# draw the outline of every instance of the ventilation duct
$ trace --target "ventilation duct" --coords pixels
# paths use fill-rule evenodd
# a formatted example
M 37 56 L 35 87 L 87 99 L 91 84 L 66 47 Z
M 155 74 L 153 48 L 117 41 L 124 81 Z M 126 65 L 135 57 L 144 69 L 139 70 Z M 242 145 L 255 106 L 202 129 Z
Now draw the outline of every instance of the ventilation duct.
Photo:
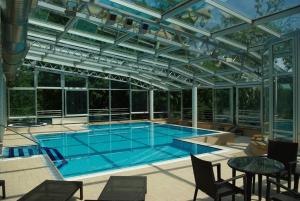
M 1 11 L 2 25 L 2 46 L 3 66 L 7 81 L 14 81 L 15 79 L 17 69 L 21 66 L 24 58 L 28 52 L 29 46 L 26 41 L 27 37 L 28 21 L 28 17 L 32 4 L 32 0 L 1 0 L 1 5 L 2 13 Z

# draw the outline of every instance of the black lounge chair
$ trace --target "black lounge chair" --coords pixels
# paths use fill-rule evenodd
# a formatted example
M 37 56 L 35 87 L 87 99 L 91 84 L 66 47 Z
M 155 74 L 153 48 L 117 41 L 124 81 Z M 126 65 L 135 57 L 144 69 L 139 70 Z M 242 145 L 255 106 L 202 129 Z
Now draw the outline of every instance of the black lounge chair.
M 282 141 L 269 140 L 268 143 L 268 148 L 267 157 L 271 159 L 273 159 L 279 161 L 284 164 L 285 167 L 283 171 L 279 173 L 279 178 L 277 174 L 271 175 L 266 175 L 267 177 L 271 177 L 276 178 L 276 182 L 280 184 L 280 180 L 286 180 L 288 184 L 288 188 L 291 188 L 291 181 L 292 175 L 295 175 L 295 171 L 297 163 L 297 161 L 298 143 Z M 262 175 L 258 175 L 258 179 L 259 197 L 261 197 L 261 191 Z M 279 185 L 277 189 L 278 193 L 279 191 Z
M 147 192 L 147 177 L 145 176 L 111 176 L 97 200 L 108 201 L 144 201 L 145 199 L 145 195 Z M 87 201 L 97 201 L 95 200 L 84 200 Z
M 84 199 L 83 198 L 83 182 L 79 181 L 72 181 L 52 180 L 46 180 L 40 184 L 19 199 L 17 200 L 20 201 L 35 201 L 39 200 L 40 201 L 44 200 L 59 201 L 65 201 L 70 200 L 77 191 L 80 190 L 80 200 Z
M 294 191 L 287 187 L 280 184 L 280 183 L 273 181 L 275 180 L 268 179 L 267 182 L 267 195 L 266 200 L 269 201 L 299 201 L 300 199 L 300 194 L 295 191 Z M 277 186 L 284 189 L 287 190 L 281 193 L 277 193 L 271 196 L 270 197 L 271 184 L 273 184 Z
M 196 186 L 193 200 L 195 201 L 197 197 L 198 190 L 202 191 L 211 197 L 216 201 L 220 201 L 222 197 L 230 195 L 241 194 L 245 195 L 244 196 L 244 200 L 246 200 L 246 177 L 245 175 L 241 175 L 225 180 L 221 179 L 221 164 L 219 163 L 213 165 L 211 162 L 202 160 L 192 155 L 191 156 L 191 157 L 193 169 L 195 180 Z M 228 182 L 243 178 L 244 186 L 244 190 Z M 217 167 L 217 181 L 215 178 L 213 170 L 213 167 Z

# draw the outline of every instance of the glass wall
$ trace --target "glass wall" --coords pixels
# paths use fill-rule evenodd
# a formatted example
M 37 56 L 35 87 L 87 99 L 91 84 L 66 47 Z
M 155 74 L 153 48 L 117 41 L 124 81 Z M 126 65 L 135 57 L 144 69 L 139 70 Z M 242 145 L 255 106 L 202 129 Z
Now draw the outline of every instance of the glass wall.
M 111 119 L 112 121 L 117 120 L 115 121 L 122 120 L 128 120 L 130 119 L 129 100 L 129 90 L 111 90 Z
M 109 121 L 109 90 L 89 90 L 89 109 L 90 121 Z
M 22 117 L 33 118 L 35 115 L 36 117 L 35 98 L 35 90 L 27 89 L 29 90 L 22 90 L 12 89 L 14 90 L 9 90 L 9 100 L 10 104 L 9 109 L 9 116 L 15 118 L 24 118 Z
M 133 120 L 138 119 L 149 119 L 148 104 L 148 91 L 142 90 L 132 90 L 131 93 L 132 100 L 131 101 L 132 108 L 131 115 L 132 115 L 131 117 Z
M 39 118 L 54 117 L 61 117 L 62 115 L 62 90 L 60 89 L 38 89 L 37 92 L 37 114 Z
M 285 40 L 287 41 L 280 42 L 272 46 L 272 70 L 273 98 L 273 134 L 274 138 L 293 140 L 293 108 L 294 104 L 293 79 L 294 66 L 293 61 L 293 51 L 292 40 Z
M 69 116 L 87 115 L 88 114 L 87 97 L 87 91 L 75 91 L 67 90 L 65 94 L 66 100 L 66 115 Z
M 197 95 L 198 117 L 198 121 L 207 121 L 212 122 L 213 120 L 213 91 L 212 89 L 208 89 L 204 88 L 202 89 L 198 89 Z
M 183 90 L 182 93 L 183 109 L 182 108 L 183 112 L 183 119 L 186 120 L 191 120 L 192 118 L 192 90 L 190 89 L 186 90 Z
M 169 99 L 170 105 L 170 118 L 177 119 L 181 119 L 181 107 L 182 95 L 181 91 L 171 91 L 170 90 L 169 95 L 170 101 Z
M 131 85 L 127 82 L 91 77 L 90 78 L 67 74 L 55 73 L 30 69 L 25 67 L 18 72 L 17 81 L 9 89 L 9 112 L 8 116 L 11 122 L 17 120 L 28 121 L 41 121 L 51 123 L 52 118 L 83 116 L 88 116 L 90 121 L 105 121 L 118 120 L 141 119 L 149 119 L 148 90 L 139 86 Z M 168 110 L 165 107 L 164 112 Z
M 260 101 L 260 87 L 258 86 L 256 87 L 237 88 L 238 107 L 237 112 L 237 124 L 242 126 L 253 127 L 260 127 L 261 122 Z
M 215 89 L 214 92 L 215 93 L 214 96 L 215 96 L 214 101 L 214 118 L 215 122 L 220 123 L 232 123 L 233 118 L 233 102 L 232 97 L 233 99 L 232 92 L 233 94 L 232 88 L 222 88 L 218 89 Z
M 154 118 L 168 118 L 168 91 L 154 91 Z

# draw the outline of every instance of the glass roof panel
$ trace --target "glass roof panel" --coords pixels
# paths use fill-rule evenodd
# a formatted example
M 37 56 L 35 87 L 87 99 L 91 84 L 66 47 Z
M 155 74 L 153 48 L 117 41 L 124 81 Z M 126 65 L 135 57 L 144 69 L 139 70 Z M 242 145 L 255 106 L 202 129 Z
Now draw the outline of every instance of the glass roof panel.
M 225 75 L 223 76 L 225 77 L 236 82 L 242 82 L 257 81 L 255 78 L 255 76 L 249 76 L 249 74 L 241 73 L 233 73 L 235 74 Z
M 155 11 L 164 12 L 172 8 L 178 4 L 185 1 L 186 0 L 158 0 L 160 1 L 154 0 L 125 0 L 125 1 L 134 3 L 138 5 L 140 5 L 147 8 L 155 10 Z
M 201 28 L 207 30 L 211 32 L 230 27 L 237 24 L 241 23 L 243 22 L 239 19 L 214 7 L 204 2 L 200 2 L 180 13 L 175 16 L 175 18 L 176 18 L 183 21 L 188 24 L 195 26 L 193 27 Z
M 273 29 L 282 33 L 283 34 L 289 33 L 300 29 L 300 13 L 297 14 L 283 18 L 267 23 L 266 25 L 272 29 Z
M 105 4 L 112 7 L 116 9 L 119 9 L 126 12 L 146 18 L 151 20 L 155 20 L 156 18 L 147 14 L 143 13 L 138 11 L 121 5 L 110 1 L 108 0 L 96 0 L 97 4 L 99 4 L 101 7 L 101 4 Z
M 265 44 L 263 43 L 270 38 L 272 38 L 272 35 L 255 27 L 253 27 L 253 28 L 245 30 L 240 31 L 235 33 L 226 35 L 229 39 L 241 42 L 241 43 L 245 44 L 249 47 Z
M 222 62 L 217 60 L 205 60 L 207 61 L 199 62 L 200 66 L 204 67 L 209 70 L 211 71 L 218 72 L 223 71 L 221 72 L 226 71 L 230 71 L 234 70 L 230 67 L 226 65 Z
M 300 5 L 300 1 L 298 0 L 243 0 L 245 1 L 239 0 L 215 0 L 213 1 L 218 1 L 218 3 L 224 3 L 227 7 L 239 12 L 239 13 L 244 14 L 248 17 L 252 19 L 254 19 L 280 11 L 292 7 L 299 5 Z

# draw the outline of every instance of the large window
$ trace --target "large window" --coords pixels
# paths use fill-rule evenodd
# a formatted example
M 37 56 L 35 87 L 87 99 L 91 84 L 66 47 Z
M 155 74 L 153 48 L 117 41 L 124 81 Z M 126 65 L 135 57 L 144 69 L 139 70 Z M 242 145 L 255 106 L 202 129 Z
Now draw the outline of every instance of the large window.
M 170 94 L 170 118 L 181 118 L 181 91 L 171 91 Z
M 114 120 L 125 120 L 129 119 L 129 90 L 112 90 L 111 93 L 111 115 L 112 113 L 111 119 Z
M 15 81 L 13 83 L 12 87 L 34 87 L 34 71 L 30 69 L 26 69 L 21 68 L 17 73 Z
M 132 112 L 148 112 L 148 95 L 147 91 L 132 91 Z
M 215 92 L 215 120 L 216 122 L 225 123 L 232 123 L 232 104 L 231 106 L 232 100 L 232 89 L 230 88 L 227 88 L 223 89 L 216 89 Z
M 89 88 L 98 89 L 108 89 L 109 87 L 109 80 L 105 79 L 95 78 L 91 78 L 91 76 L 88 80 L 88 86 Z
M 60 87 L 61 85 L 61 75 L 59 74 L 52 73 L 40 71 L 38 74 L 38 86 L 41 87 Z
M 61 116 L 62 114 L 62 90 L 58 89 L 38 89 L 37 94 L 37 112 L 39 117 L 48 116 Z
M 90 121 L 109 121 L 109 90 L 89 90 L 89 107 Z
M 69 115 L 75 115 L 86 114 L 88 113 L 87 108 L 87 91 L 66 91 L 66 114 Z
M 127 82 L 123 82 L 115 81 L 111 80 L 111 88 L 114 89 L 129 89 L 129 84 Z
M 65 78 L 65 87 L 80 88 L 85 88 L 86 86 L 86 78 L 82 77 L 72 76 L 66 75 Z
M 260 125 L 260 88 L 258 87 L 249 87 L 245 88 L 238 88 L 238 98 L 239 102 L 238 107 L 238 123 L 239 125 L 250 126 L 259 127 Z
M 190 89 L 188 90 L 184 90 L 182 91 L 183 99 L 183 119 L 187 120 L 191 120 L 192 118 L 192 90 Z
M 10 90 L 9 93 L 9 99 L 10 103 L 9 107 L 10 109 L 9 111 L 10 117 L 22 117 L 27 116 L 27 117 L 36 115 L 35 106 L 35 90 Z
M 198 101 L 197 99 L 198 113 L 198 120 L 201 121 L 210 121 L 210 123 L 213 119 L 213 110 L 212 105 L 213 107 L 212 93 L 212 89 L 198 89 L 197 95 Z
M 167 118 L 168 116 L 168 92 L 166 91 L 154 91 L 154 118 Z

